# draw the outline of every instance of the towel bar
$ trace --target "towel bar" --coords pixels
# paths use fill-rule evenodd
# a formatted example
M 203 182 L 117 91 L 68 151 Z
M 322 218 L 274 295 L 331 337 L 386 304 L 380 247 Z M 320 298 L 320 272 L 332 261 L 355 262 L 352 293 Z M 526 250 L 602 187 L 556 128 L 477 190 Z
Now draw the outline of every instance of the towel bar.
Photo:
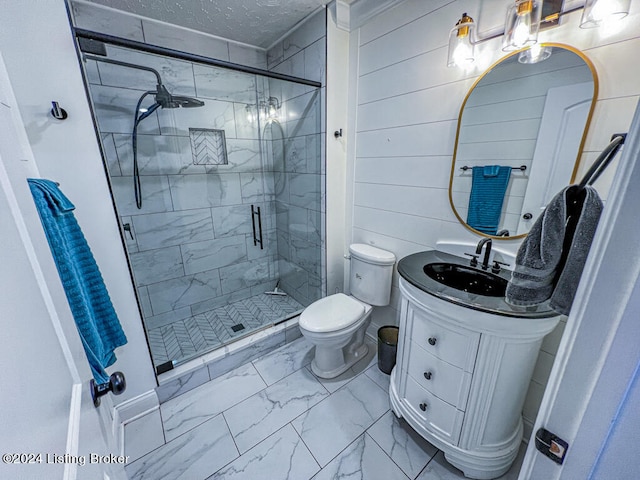
M 527 170 L 527 166 L 526 165 L 522 165 L 519 167 L 511 167 L 512 170 L 516 170 L 525 171 Z M 459 168 L 464 171 L 472 169 L 474 167 L 464 166 Z

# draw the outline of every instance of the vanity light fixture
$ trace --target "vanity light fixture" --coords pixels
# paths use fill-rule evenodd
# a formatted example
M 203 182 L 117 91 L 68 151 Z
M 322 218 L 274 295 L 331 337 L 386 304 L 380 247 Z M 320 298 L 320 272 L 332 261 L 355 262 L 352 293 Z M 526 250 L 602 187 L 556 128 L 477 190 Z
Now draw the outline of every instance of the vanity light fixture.
M 448 64 L 449 67 L 456 66 L 464 67 L 474 61 L 475 28 L 476 26 L 472 18 L 464 12 L 461 18 L 457 23 L 455 27 L 451 30 L 449 37 Z
M 255 122 L 256 119 L 251 105 L 246 105 L 245 108 L 247 122 L 251 124 L 251 123 Z
M 273 120 L 278 119 L 279 113 L 281 106 L 279 99 L 276 97 L 272 96 L 268 98 L 267 107 L 267 118 Z
M 479 39 L 476 36 L 476 25 L 471 17 L 464 13 L 462 17 L 451 31 L 449 36 L 448 67 L 459 66 L 467 66 L 474 61 L 474 50 L 475 44 L 503 36 L 503 51 L 511 51 L 533 46 L 537 44 L 537 38 L 539 29 L 557 24 L 561 16 L 583 9 L 583 13 L 580 28 L 598 27 L 607 23 L 612 19 L 621 19 L 628 15 L 630 7 L 631 0 L 586 0 L 583 5 L 561 11 L 562 0 L 549 0 L 544 2 L 545 15 L 542 19 L 543 5 L 543 0 L 516 0 L 511 2 L 508 8 L 505 31 Z M 542 47 L 530 53 L 522 52 L 518 59 L 520 63 L 536 63 L 550 57 L 551 49 Z
M 512 51 L 537 44 L 538 31 L 540 26 L 540 22 L 542 9 L 542 1 L 526 0 L 517 0 L 508 8 L 503 43 L 503 51 Z
M 580 26 L 580 28 L 591 28 L 600 26 L 610 20 L 615 20 L 623 18 L 629 14 L 630 0 L 586 0 Z
M 261 101 L 258 106 L 258 113 L 254 112 L 255 106 L 249 104 L 245 106 L 246 118 L 249 123 L 254 123 L 258 121 L 278 121 L 281 107 L 281 103 L 277 97 L 271 96 L 266 101 Z

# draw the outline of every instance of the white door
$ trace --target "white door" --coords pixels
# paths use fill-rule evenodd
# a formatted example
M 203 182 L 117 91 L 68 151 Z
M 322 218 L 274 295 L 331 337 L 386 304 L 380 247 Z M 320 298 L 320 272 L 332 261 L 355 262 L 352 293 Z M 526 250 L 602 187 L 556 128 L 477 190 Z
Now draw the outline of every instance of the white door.
M 59 313 L 60 305 L 54 302 L 47 279 L 56 278 L 55 267 L 25 179 L 37 174 L 7 75 L 0 55 L 0 314 L 2 329 L 0 341 L 0 452 L 3 456 L 0 465 L 0 478 L 27 479 L 80 479 L 123 478 L 120 471 L 108 466 L 91 463 L 91 454 L 106 454 L 109 423 L 103 416 L 107 409 L 98 410 L 93 407 L 85 379 L 88 366 L 80 363 L 78 353 L 79 338 L 71 338 L 74 329 L 62 324 L 69 321 L 70 312 Z
M 535 185 L 537 188 L 528 188 L 525 194 L 517 234 L 527 233 L 542 211 L 556 193 L 569 184 L 582 139 L 593 96 L 593 82 L 552 88 L 548 90 L 530 172 L 528 185 Z M 521 217 L 526 213 L 532 213 L 532 218 L 527 220 Z
M 536 451 L 530 442 L 519 478 L 537 480 L 637 480 L 640 476 L 640 434 L 637 429 L 640 424 L 640 289 L 640 225 L 637 212 L 640 200 L 640 111 L 637 109 L 590 253 L 534 428 L 543 427 L 567 442 L 569 446 L 562 467 Z

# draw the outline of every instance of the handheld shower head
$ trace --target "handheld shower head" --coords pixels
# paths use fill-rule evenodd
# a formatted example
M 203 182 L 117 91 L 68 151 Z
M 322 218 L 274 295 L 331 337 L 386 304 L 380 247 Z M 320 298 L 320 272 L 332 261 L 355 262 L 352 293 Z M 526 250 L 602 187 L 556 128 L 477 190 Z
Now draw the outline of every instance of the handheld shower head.
M 158 83 L 155 95 L 155 101 L 163 108 L 167 108 L 171 109 L 176 108 L 192 108 L 204 106 L 204 102 L 194 98 L 183 96 L 174 95 L 170 94 L 164 85 Z

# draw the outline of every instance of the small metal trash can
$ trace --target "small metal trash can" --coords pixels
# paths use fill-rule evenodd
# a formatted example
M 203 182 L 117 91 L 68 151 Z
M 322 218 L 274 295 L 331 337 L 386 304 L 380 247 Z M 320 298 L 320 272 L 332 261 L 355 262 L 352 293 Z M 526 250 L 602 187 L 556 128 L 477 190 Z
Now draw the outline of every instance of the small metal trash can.
M 381 371 L 386 374 L 390 374 L 396 362 L 397 349 L 399 328 L 395 326 L 384 326 L 378 329 L 378 366 Z

